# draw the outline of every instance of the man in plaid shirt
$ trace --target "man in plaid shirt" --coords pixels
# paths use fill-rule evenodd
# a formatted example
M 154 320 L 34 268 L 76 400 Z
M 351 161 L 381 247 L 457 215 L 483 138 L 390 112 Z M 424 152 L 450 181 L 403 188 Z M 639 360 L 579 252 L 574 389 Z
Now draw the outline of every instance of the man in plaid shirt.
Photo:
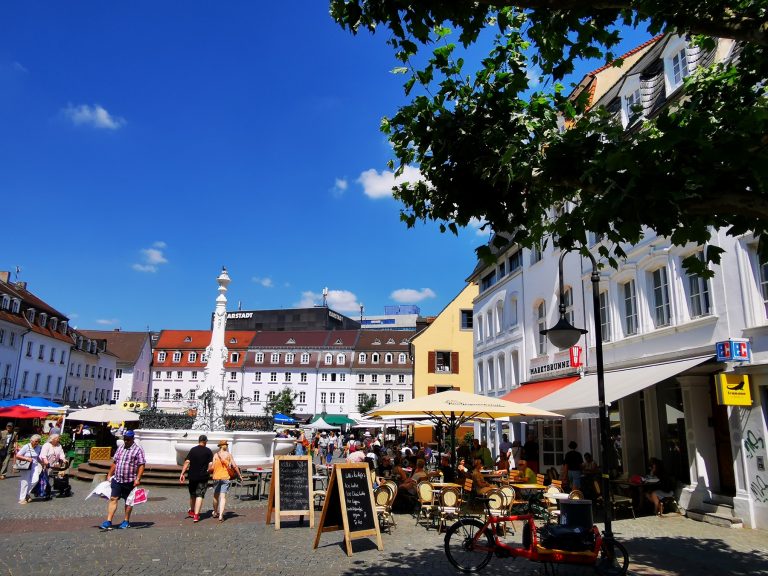
M 126 499 L 133 489 L 140 485 L 146 462 L 144 451 L 141 447 L 135 444 L 133 430 L 125 431 L 123 436 L 124 444 L 117 449 L 107 478 L 111 481 L 111 497 L 109 501 L 107 519 L 101 526 L 104 531 L 113 529 L 112 521 L 116 511 L 119 498 Z M 125 505 L 125 518 L 118 528 L 123 529 L 130 528 L 130 518 L 132 506 Z

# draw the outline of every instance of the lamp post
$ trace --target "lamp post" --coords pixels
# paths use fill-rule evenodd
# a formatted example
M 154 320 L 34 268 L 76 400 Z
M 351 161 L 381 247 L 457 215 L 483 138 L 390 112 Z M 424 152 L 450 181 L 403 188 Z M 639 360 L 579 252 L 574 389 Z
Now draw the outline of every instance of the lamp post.
M 606 538 L 612 538 L 610 485 L 608 471 L 610 445 L 609 424 L 605 400 L 603 353 L 602 347 L 601 318 L 599 295 L 599 275 L 597 261 L 591 253 L 586 252 L 592 264 L 592 272 L 591 276 L 594 316 L 594 329 L 595 337 L 600 439 L 602 452 L 602 492 L 604 496 L 605 534 Z M 551 328 L 539 332 L 548 337 L 553 345 L 561 349 L 566 349 L 575 345 L 582 335 L 586 334 L 587 330 L 577 328 L 571 325 L 566 318 L 566 306 L 564 302 L 563 259 L 570 250 L 564 250 L 559 259 L 559 304 L 560 320 Z

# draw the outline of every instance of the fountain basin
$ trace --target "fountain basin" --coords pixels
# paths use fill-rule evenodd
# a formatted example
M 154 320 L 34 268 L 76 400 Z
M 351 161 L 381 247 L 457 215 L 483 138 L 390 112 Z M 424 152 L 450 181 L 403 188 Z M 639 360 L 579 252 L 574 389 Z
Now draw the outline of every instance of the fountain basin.
M 218 440 L 226 440 L 229 444 L 229 450 L 240 467 L 271 466 L 275 456 L 288 454 L 295 448 L 294 440 L 290 438 L 276 438 L 274 432 L 236 431 L 212 431 L 161 429 L 137 429 L 136 434 L 136 442 L 143 448 L 148 464 L 182 465 L 189 450 L 198 443 L 197 439 L 202 433 L 208 437 L 208 446 L 216 452 Z

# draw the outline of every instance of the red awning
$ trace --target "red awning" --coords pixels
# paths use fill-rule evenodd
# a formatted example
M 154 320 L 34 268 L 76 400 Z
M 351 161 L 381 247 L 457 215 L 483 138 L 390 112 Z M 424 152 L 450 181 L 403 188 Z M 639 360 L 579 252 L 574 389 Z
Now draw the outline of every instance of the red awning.
M 521 403 L 530 403 L 550 394 L 580 379 L 580 376 L 571 376 L 529 383 L 524 384 L 501 397 L 503 400 Z

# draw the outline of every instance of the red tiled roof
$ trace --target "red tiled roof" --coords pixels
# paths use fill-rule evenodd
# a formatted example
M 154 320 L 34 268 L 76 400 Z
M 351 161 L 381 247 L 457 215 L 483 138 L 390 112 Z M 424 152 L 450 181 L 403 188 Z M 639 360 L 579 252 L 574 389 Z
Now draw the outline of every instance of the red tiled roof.
M 162 330 L 155 346 L 155 350 L 204 350 L 211 342 L 212 330 Z M 225 331 L 225 346 L 229 349 L 245 349 L 250 346 L 256 334 L 256 331 Z M 235 338 L 238 342 L 231 342 Z
M 134 364 L 138 359 L 145 344 L 149 336 L 147 332 L 125 332 L 118 330 L 107 331 L 95 330 L 78 330 L 85 336 L 89 338 L 103 340 L 107 340 L 107 349 L 113 354 L 122 362 Z

